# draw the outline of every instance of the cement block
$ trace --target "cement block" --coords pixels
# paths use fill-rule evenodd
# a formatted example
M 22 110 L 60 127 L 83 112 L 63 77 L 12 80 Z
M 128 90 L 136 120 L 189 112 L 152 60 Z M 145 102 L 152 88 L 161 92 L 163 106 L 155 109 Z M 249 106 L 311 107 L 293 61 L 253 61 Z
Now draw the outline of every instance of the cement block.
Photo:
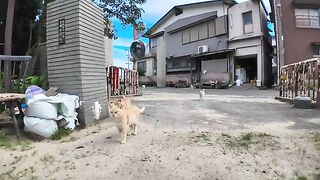
M 293 102 L 295 108 L 302 109 L 309 109 L 313 108 L 312 101 L 310 97 L 303 97 L 299 96 L 295 98 Z

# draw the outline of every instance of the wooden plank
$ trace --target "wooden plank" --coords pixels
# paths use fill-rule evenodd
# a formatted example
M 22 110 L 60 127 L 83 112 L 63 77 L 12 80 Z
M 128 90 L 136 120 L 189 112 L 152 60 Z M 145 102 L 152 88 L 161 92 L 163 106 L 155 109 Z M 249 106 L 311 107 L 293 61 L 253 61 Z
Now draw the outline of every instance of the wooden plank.
M 4 55 L 0 55 L 0 61 L 13 61 L 11 62 L 18 61 L 29 61 L 33 58 L 30 56 L 12 56 Z

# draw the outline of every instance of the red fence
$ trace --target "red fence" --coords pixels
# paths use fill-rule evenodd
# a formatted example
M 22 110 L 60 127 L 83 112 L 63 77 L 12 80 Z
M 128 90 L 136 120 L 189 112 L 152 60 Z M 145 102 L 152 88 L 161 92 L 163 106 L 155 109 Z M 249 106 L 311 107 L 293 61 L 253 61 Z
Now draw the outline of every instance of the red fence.
M 297 63 L 291 64 L 281 67 L 280 78 L 280 97 L 291 99 L 295 98 L 297 96 L 308 96 L 320 106 L 320 58 L 314 58 Z
M 129 69 L 113 66 L 109 66 L 106 68 L 107 76 L 107 85 L 108 97 L 112 97 L 126 95 L 130 96 L 139 95 L 138 74 L 138 72 L 133 70 L 127 70 Z

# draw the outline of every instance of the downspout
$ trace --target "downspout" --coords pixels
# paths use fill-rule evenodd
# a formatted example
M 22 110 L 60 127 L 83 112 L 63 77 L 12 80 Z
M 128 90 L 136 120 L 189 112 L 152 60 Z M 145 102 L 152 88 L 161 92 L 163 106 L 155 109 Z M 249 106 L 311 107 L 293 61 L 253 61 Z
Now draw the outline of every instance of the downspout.
M 261 6 L 260 6 L 261 4 L 260 3 L 262 2 L 258 1 L 259 5 L 259 10 L 260 24 L 261 34 L 260 39 L 261 43 L 260 48 L 261 46 L 261 59 L 262 64 L 264 64 L 263 68 L 263 71 L 261 67 L 261 71 L 263 72 L 264 81 L 263 83 L 261 79 L 260 78 L 261 84 L 262 87 L 265 83 L 266 77 L 264 77 L 265 75 L 265 62 L 262 62 L 263 59 L 265 61 L 265 58 L 263 52 L 263 46 L 264 48 L 263 39 L 264 34 L 263 29 L 262 22 L 263 20 L 261 14 Z
M 234 65 L 234 61 L 233 64 L 233 69 L 231 66 L 231 62 L 230 58 L 232 57 L 233 52 L 229 52 L 231 53 L 228 53 L 228 62 L 229 60 L 228 67 L 228 71 L 231 72 L 232 70 L 232 80 L 231 80 L 233 83 L 234 79 L 235 72 Z M 226 22 L 227 30 L 227 40 L 228 50 L 229 48 L 229 32 L 230 34 L 229 27 L 229 9 L 234 5 L 232 5 L 228 7 L 227 10 L 227 24 Z
M 276 55 L 277 71 L 277 82 L 276 82 L 279 87 L 280 79 L 280 66 L 281 68 L 280 61 L 280 50 L 279 52 L 280 47 L 279 43 L 280 43 L 279 35 L 278 18 L 278 14 L 276 4 L 276 0 L 270 0 L 269 2 L 270 4 L 272 13 L 274 17 L 273 16 L 274 22 L 273 21 L 275 29 L 274 27 L 274 29 L 276 42 Z M 274 52 L 274 50 L 272 47 L 272 51 Z

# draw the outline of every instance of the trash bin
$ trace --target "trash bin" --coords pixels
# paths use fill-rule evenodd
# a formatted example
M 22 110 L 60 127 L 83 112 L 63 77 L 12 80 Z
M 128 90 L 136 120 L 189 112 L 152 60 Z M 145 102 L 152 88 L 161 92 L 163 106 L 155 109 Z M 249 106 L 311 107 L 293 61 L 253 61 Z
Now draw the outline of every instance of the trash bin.
M 256 86 L 261 87 L 261 80 L 256 80 Z

